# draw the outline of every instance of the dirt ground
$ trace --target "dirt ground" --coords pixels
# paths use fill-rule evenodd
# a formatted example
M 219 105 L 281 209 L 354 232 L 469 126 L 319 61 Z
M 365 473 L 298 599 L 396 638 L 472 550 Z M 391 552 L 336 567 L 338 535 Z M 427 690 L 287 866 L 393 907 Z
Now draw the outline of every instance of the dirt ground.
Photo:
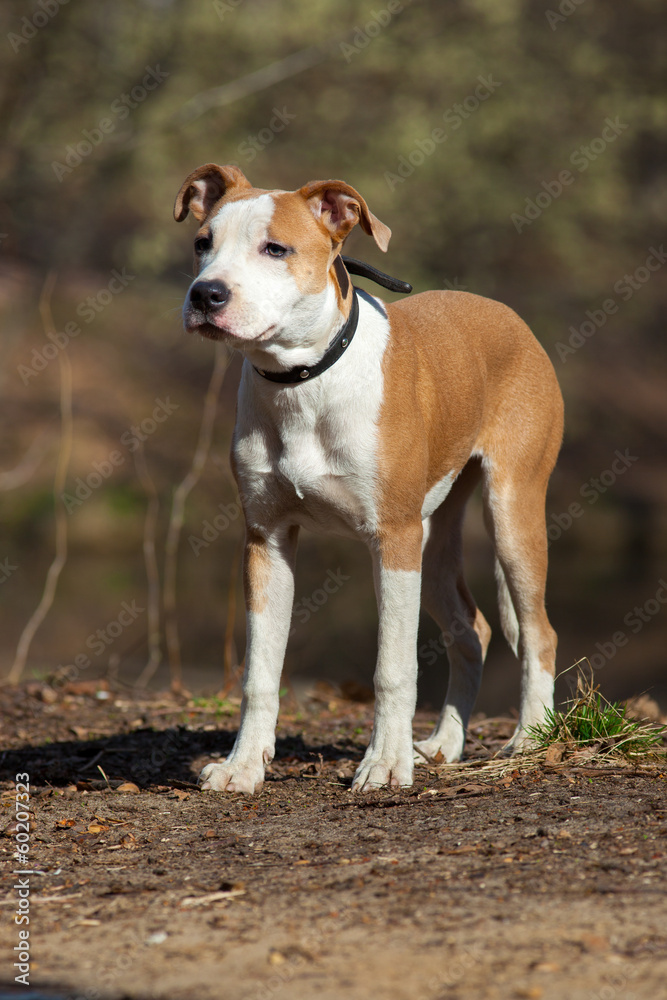
M 468 768 L 420 766 L 413 789 L 352 795 L 350 780 L 369 735 L 373 707 L 324 695 L 298 707 L 289 697 L 281 714 L 277 754 L 260 797 L 200 793 L 194 782 L 201 764 L 229 750 L 238 724 L 238 705 L 111 691 L 98 698 L 90 682 L 58 692 L 37 683 L 0 690 L 5 727 L 0 771 L 3 883 L 1 903 L 0 997 L 155 998 L 214 1000 L 340 1000 L 476 1000 L 518 998 L 553 1000 L 656 1000 L 667 995 L 667 793 L 664 766 L 600 766 L 581 758 L 526 769 L 516 757 L 491 773 L 484 763 L 511 732 L 511 719 L 477 720 L 471 731 Z M 16 869 L 29 869 L 30 987 L 13 983 L 18 943 Z M 16 861 L 15 775 L 30 775 L 30 831 L 28 867 Z M 414 723 L 417 736 L 426 735 L 433 719 L 423 713 Z

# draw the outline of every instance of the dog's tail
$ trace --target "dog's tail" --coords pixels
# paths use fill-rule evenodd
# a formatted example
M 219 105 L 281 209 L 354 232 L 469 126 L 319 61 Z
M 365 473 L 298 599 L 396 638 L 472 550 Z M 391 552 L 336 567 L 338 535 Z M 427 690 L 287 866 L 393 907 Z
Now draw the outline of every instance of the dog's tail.
M 498 591 L 498 599 L 501 625 L 504 636 L 515 654 L 518 655 L 519 632 L 519 624 L 507 583 L 504 571 L 498 559 L 495 559 L 495 573 Z

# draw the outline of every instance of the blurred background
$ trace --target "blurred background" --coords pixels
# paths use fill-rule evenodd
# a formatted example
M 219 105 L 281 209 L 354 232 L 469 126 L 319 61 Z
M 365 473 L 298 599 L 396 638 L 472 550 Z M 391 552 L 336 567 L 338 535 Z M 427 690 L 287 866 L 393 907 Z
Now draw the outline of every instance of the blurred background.
M 498 299 L 518 310 L 551 356 L 566 399 L 566 436 L 547 502 L 551 560 L 547 609 L 560 638 L 558 669 L 588 656 L 605 696 L 617 698 L 648 691 L 665 705 L 667 632 L 667 470 L 666 276 L 667 34 L 660 0 L 610 5 L 594 0 L 469 0 L 414 3 L 250 0 L 99 0 L 95 3 L 5 0 L 0 9 L 2 148 L 0 231 L 1 396 L 0 429 L 0 674 L 47 677 L 70 667 L 70 676 L 167 685 L 183 664 L 183 684 L 196 691 L 228 690 L 244 652 L 244 626 L 238 563 L 242 527 L 228 456 L 240 364 L 182 331 L 180 307 L 190 281 L 193 222 L 173 223 L 172 204 L 184 177 L 202 162 L 235 163 L 260 187 L 295 189 L 311 179 L 339 177 L 355 186 L 394 234 L 387 256 L 356 231 L 345 249 L 422 289 L 464 289 Z M 286 683 L 295 686 L 327 679 L 361 698 L 372 681 L 376 619 L 369 558 L 362 546 L 302 534 Z M 471 503 L 466 539 L 469 584 L 495 630 L 478 707 L 492 715 L 517 705 L 519 670 L 499 631 L 490 552 L 476 501 Z M 448 672 L 437 628 L 425 617 L 420 634 L 420 699 L 425 706 L 441 702 Z

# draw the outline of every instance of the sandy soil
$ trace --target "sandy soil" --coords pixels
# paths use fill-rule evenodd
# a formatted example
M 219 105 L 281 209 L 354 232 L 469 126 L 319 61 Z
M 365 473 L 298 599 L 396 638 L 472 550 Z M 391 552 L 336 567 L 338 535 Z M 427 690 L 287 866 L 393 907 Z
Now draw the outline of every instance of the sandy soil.
M 468 769 L 419 767 L 413 789 L 354 796 L 348 786 L 369 734 L 372 705 L 325 698 L 301 709 L 286 703 L 280 722 L 277 757 L 259 798 L 200 793 L 193 781 L 202 763 L 229 750 L 239 720 L 235 706 L 113 692 L 103 701 L 83 685 L 58 693 L 36 683 L 0 692 L 5 723 L 1 802 L 3 889 L 1 904 L 0 997 L 12 996 L 17 943 L 15 775 L 30 774 L 30 987 L 15 987 L 24 1000 L 46 996 L 250 1000 L 292 999 L 409 1000 L 540 998 L 547 1000 L 656 1000 L 667 995 L 667 793 L 664 766 L 602 767 L 581 759 L 524 769 L 517 759 L 492 774 L 484 763 L 511 731 L 511 719 L 479 720 L 473 728 Z M 416 735 L 427 735 L 430 718 L 418 716 Z

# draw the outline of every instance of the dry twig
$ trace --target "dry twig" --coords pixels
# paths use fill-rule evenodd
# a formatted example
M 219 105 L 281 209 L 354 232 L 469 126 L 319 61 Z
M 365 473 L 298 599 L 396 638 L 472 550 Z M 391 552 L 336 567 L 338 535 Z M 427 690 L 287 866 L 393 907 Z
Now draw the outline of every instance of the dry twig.
M 21 462 L 13 469 L 0 473 L 0 491 L 5 492 L 19 487 L 29 480 L 36 470 L 49 450 L 51 439 L 49 432 L 44 431 L 37 435 L 28 448 Z
M 53 603 L 58 581 L 67 557 L 67 515 L 61 496 L 65 487 L 72 447 L 72 369 L 66 350 L 61 349 L 58 353 L 60 376 L 61 441 L 54 483 L 55 545 L 55 555 L 48 571 L 41 600 L 25 627 L 19 639 L 14 661 L 8 676 L 9 683 L 19 683 L 34 635 L 45 619 Z M 51 305 L 51 300 L 56 279 L 55 273 L 51 272 L 47 277 L 40 297 L 39 308 L 45 334 L 49 339 L 53 339 L 54 327 Z
M 155 485 L 147 467 L 143 443 L 141 442 L 134 454 L 135 464 L 138 477 L 148 499 L 143 536 L 143 550 L 147 581 L 147 635 L 149 655 L 147 663 L 137 681 L 138 687 L 145 687 L 154 675 L 162 659 L 160 640 L 160 587 L 159 572 L 156 554 L 156 529 L 159 510 L 159 501 Z
M 225 373 L 229 363 L 229 354 L 221 344 L 217 343 L 215 349 L 215 362 L 205 399 L 198 441 L 190 469 L 174 492 L 165 549 L 164 595 L 165 632 L 172 690 L 179 692 L 182 688 L 180 643 L 176 615 L 176 583 L 178 546 L 184 519 L 185 501 L 199 479 L 209 452 L 219 395 Z

